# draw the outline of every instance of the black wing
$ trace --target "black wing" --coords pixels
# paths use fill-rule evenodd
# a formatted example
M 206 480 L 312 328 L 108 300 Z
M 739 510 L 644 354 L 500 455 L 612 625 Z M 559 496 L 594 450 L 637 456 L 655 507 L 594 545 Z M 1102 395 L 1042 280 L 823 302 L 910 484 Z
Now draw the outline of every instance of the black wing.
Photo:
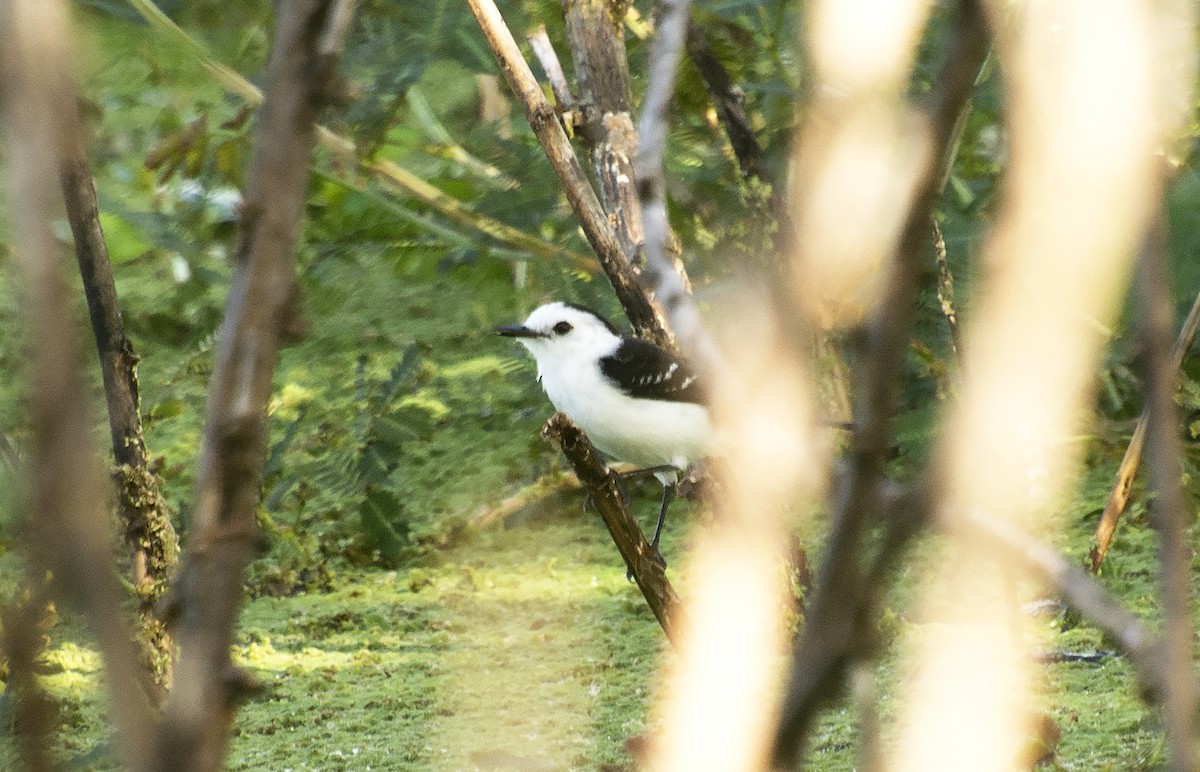
M 697 375 L 686 362 L 670 352 L 642 339 L 625 338 L 614 353 L 601 359 L 600 364 L 601 373 L 623 392 L 633 397 L 678 402 L 704 403 L 705 395 Z

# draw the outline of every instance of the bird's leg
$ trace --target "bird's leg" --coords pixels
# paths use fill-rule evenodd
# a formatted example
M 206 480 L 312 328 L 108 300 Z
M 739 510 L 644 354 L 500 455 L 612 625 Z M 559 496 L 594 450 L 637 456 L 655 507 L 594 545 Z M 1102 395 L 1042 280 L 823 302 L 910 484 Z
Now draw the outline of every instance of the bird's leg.
M 664 485 L 664 489 L 659 512 L 655 529 L 651 542 L 651 546 L 657 553 L 659 541 L 664 525 L 666 512 L 669 505 L 674 498 L 676 490 L 676 483 L 672 483 L 668 485 Z M 658 553 L 661 561 L 661 553 Z M 665 567 L 665 561 L 663 563 Z
M 672 465 L 661 465 L 652 467 L 613 473 L 625 504 L 629 506 L 630 498 L 625 481 L 633 479 L 638 479 L 666 472 L 679 473 L 678 468 Z M 653 550 L 655 560 L 660 566 L 665 567 L 667 563 L 657 548 L 664 520 L 666 508 L 674 497 L 675 485 L 665 486 L 663 500 L 651 546 Z M 627 569 L 627 580 L 633 580 L 632 570 Z

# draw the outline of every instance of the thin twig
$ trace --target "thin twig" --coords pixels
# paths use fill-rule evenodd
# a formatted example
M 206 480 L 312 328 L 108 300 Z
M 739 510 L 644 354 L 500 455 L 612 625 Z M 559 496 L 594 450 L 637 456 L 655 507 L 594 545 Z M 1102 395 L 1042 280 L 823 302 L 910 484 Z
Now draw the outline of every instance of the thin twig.
M 1181 484 L 1181 444 L 1178 433 L 1179 417 L 1174 398 L 1177 370 L 1170 354 L 1173 306 L 1169 278 L 1169 260 L 1165 216 L 1160 205 L 1141 251 L 1136 282 L 1145 359 L 1144 396 L 1149 419 L 1146 442 L 1151 483 L 1155 494 L 1151 504 L 1151 521 L 1158 532 L 1163 622 L 1163 645 L 1160 653 L 1166 689 L 1163 696 L 1164 718 L 1171 769 L 1181 772 L 1196 770 L 1195 725 L 1197 701 L 1194 667 L 1190 560 L 1191 552 L 1187 530 L 1188 513 Z
M 670 341 L 670 336 L 637 283 L 637 277 L 608 218 L 588 180 L 553 109 L 547 100 L 493 0 L 469 0 L 469 4 L 514 94 L 525 108 L 528 119 L 548 158 L 560 178 L 566 196 L 635 330 L 642 337 L 656 341 Z
M 774 747 L 775 765 L 793 768 L 817 710 L 840 692 L 848 666 L 860 649 L 861 605 L 854 600 L 866 594 L 859 557 L 866 529 L 880 511 L 879 491 L 899 389 L 898 381 L 906 351 L 917 279 L 927 249 L 929 221 L 944 167 L 949 163 L 954 126 L 989 50 L 990 34 L 977 0 L 964 0 L 960 6 L 950 47 L 927 105 L 936 162 L 925 170 L 898 246 L 890 281 L 868 327 L 867 354 L 859 371 L 849 472 L 835 497 L 831 528 L 804 632 L 795 649 Z
M 952 355 L 960 357 L 961 347 L 959 325 L 955 303 L 953 276 L 950 269 L 945 241 L 939 221 L 936 216 L 931 219 L 934 237 L 935 262 L 937 270 L 937 295 L 942 312 L 947 324 L 950 339 Z
M 530 47 L 541 66 L 555 96 L 560 112 L 565 113 L 577 109 L 577 101 L 568 82 L 560 60 L 555 50 L 544 25 L 540 25 L 527 38 Z
M 560 446 L 578 477 L 590 494 L 592 502 L 603 519 L 634 580 L 668 639 L 674 643 L 680 624 L 678 617 L 678 598 L 643 531 L 630 513 L 616 484 L 616 479 L 583 432 L 560 413 L 555 413 L 543 428 L 543 436 Z

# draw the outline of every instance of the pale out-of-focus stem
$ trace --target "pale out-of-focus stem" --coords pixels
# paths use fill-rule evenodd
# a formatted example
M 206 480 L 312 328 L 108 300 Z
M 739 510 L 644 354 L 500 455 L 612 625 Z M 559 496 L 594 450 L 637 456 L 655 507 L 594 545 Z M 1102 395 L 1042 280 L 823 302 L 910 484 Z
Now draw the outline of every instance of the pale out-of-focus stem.
M 1072 433 L 1090 394 L 1091 377 L 1104 340 L 1086 320 L 1110 321 L 1116 312 L 1138 238 L 1160 188 L 1154 152 L 1179 125 L 1178 116 L 1166 115 L 1157 58 L 1168 56 L 1187 62 L 1159 38 L 1164 25 L 1149 5 L 1066 2 L 994 3 L 999 59 L 1007 88 L 1011 159 L 1001 215 L 984 248 L 987 274 L 963 338 L 963 383 L 933 464 L 938 473 L 933 509 L 951 537 L 946 560 L 931 576 L 919 605 L 921 619 L 939 623 L 938 635 L 923 636 L 906 671 L 921 674 L 905 693 L 897 757 L 899 770 L 953 769 L 1006 770 L 1028 762 L 1020 754 L 1032 729 L 1032 667 L 1012 589 L 1026 574 L 999 557 L 992 541 L 960 525 L 967 521 L 991 521 L 1012 528 L 1043 515 L 1060 499 L 1078 462 L 1078 447 L 1061 441 Z
M 793 652 L 791 671 L 775 738 L 774 763 L 783 768 L 794 766 L 819 709 L 841 692 L 849 665 L 869 649 L 869 614 L 876 594 L 870 583 L 882 579 L 882 572 L 866 574 L 861 566 L 865 533 L 884 510 L 882 477 L 899 391 L 899 380 L 907 350 L 917 278 L 928 253 L 929 221 L 955 125 L 989 49 L 990 39 L 980 7 L 971 0 L 960 7 L 950 47 L 925 106 L 924 121 L 929 127 L 930 157 L 940 162 L 928 164 L 917 181 L 915 198 L 904 212 L 888 214 L 887 219 L 902 221 L 900 240 L 887 244 L 894 252 L 878 305 L 868 322 L 866 353 L 855 374 L 854 433 L 846 473 L 840 477 L 831 507 L 831 526 L 803 632 Z M 890 551 L 902 549 L 913 530 L 900 527 L 888 541 Z M 824 168 L 824 162 L 812 157 L 805 168 Z M 808 303 L 821 302 L 801 289 L 799 296 Z M 894 559 L 894 553 L 882 554 L 881 566 Z M 798 275 L 811 276 L 807 268 L 798 267 Z M 798 259 L 818 259 L 805 251 Z M 820 220 L 802 213 L 815 226 Z M 885 143 L 896 143 L 898 138 L 888 137 Z M 837 189 L 841 181 L 829 181 Z

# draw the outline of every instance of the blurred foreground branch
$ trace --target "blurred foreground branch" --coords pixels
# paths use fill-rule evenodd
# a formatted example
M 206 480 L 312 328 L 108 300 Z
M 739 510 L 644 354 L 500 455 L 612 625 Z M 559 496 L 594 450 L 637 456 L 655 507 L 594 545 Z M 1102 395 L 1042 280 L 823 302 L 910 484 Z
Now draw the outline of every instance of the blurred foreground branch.
M 847 473 L 837 487 L 831 517 L 831 529 L 802 635 L 795 649 L 775 741 L 774 762 L 780 767 L 793 767 L 818 710 L 842 691 L 848 666 L 863 653 L 865 606 L 876 590 L 865 585 L 860 555 L 866 530 L 882 516 L 880 487 L 906 350 L 918 275 L 926 252 L 929 220 L 952 142 L 954 126 L 990 48 L 990 33 L 977 0 L 964 0 L 960 5 L 948 53 L 925 105 L 932 132 L 932 160 L 924 170 L 895 254 L 888 284 L 868 327 L 867 352 L 858 374 L 854 416 L 855 429 Z
M 148 683 L 121 606 L 122 593 L 111 562 L 111 535 L 104 507 L 97 458 L 88 441 L 92 425 L 86 406 L 87 385 L 78 366 L 80 349 L 64 264 L 52 225 L 59 214 L 54 185 L 62 159 L 79 148 L 79 125 L 69 64 L 71 47 L 64 4 L 56 0 L 14 0 L 0 7 L 0 19 L 9 33 L 0 68 L 8 140 L 9 212 L 14 251 L 23 281 L 25 325 L 33 339 L 28 408 L 33 444 L 23 469 L 29 475 L 23 524 L 29 539 L 29 596 L 5 616 L 5 639 L 11 666 L 19 671 L 32 666 L 40 633 L 36 627 L 45 604 L 42 590 L 49 574 L 51 591 L 80 610 L 95 636 L 105 664 L 110 711 L 117 730 L 119 757 L 129 768 L 142 768 L 149 747 L 152 712 L 145 691 Z M 32 672 L 13 673 L 27 703 L 17 706 L 32 722 L 25 747 L 26 762 L 35 769 L 49 764 L 43 743 L 50 731 L 50 721 L 33 685 Z
M 1196 769 L 1195 724 L 1197 700 L 1193 653 L 1191 550 L 1187 525 L 1191 517 L 1182 488 L 1182 446 L 1179 435 L 1179 414 L 1175 399 L 1178 367 L 1171 352 L 1173 298 L 1169 278 L 1170 269 L 1166 217 L 1161 204 L 1152 218 L 1137 267 L 1136 285 L 1145 368 L 1143 390 L 1148 422 L 1146 441 L 1151 486 L 1154 494 L 1150 507 L 1152 524 L 1158 532 L 1160 587 L 1163 621 L 1161 657 L 1165 690 L 1163 696 L 1164 718 L 1171 768 L 1182 772 Z
M 267 409 L 279 347 L 304 333 L 294 269 L 294 251 L 307 192 L 310 158 L 316 140 L 315 119 L 331 87 L 346 21 L 344 3 L 333 0 L 285 0 L 277 4 L 275 38 L 267 70 L 266 94 L 246 185 L 244 217 L 236 253 L 236 269 L 220 332 L 196 491 L 193 530 L 167 612 L 181 649 L 173 689 L 167 704 L 157 747 L 156 769 L 216 770 L 221 766 L 236 702 L 253 687 L 248 675 L 234 667 L 229 655 L 242 594 L 243 571 L 255 548 L 259 532 L 255 520 L 266 444 Z
M 721 367 L 721 356 L 703 324 L 668 216 L 667 186 L 665 160 L 670 129 L 670 107 L 674 98 L 678 64 L 687 34 L 689 19 L 689 3 L 685 0 L 659 0 L 655 7 L 655 34 L 648 51 L 648 81 L 637 126 L 639 143 L 634 164 L 636 185 L 643 216 L 645 266 L 644 281 L 668 317 L 679 344 L 701 370 L 711 372 Z

